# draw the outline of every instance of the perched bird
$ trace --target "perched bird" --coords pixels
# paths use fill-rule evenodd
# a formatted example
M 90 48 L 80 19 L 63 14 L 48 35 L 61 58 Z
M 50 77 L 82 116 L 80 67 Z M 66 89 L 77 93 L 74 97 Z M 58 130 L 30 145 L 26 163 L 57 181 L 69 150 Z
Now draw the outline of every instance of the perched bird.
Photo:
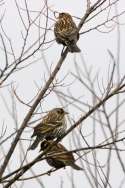
M 76 44 L 79 38 L 79 32 L 77 27 L 70 14 L 66 13 L 59 13 L 59 16 L 57 22 L 55 24 L 54 29 L 54 33 L 56 38 L 56 42 L 68 47 L 69 51 L 73 53 L 74 52 L 79 52 L 81 51 Z
M 39 142 L 43 140 L 43 139 L 50 140 L 52 139 L 61 137 L 65 132 L 67 127 L 66 122 L 65 115 L 69 113 L 65 112 L 63 108 L 55 108 L 50 111 L 49 112 L 47 115 L 43 117 L 42 121 L 35 127 L 34 126 L 34 131 L 32 136 L 30 137 L 35 137 L 36 135 L 36 138 L 32 145 L 31 145 L 29 149 L 34 149 L 38 146 Z
M 50 149 L 48 148 L 49 150 L 46 155 L 47 158 L 46 159 L 47 163 L 51 166 L 57 169 L 67 166 L 71 166 L 73 168 L 77 170 L 83 170 L 83 169 L 75 164 L 75 160 L 73 154 L 68 152 L 68 151 L 62 144 L 58 143 L 54 143 L 54 141 L 50 140 L 49 141 L 45 140 L 41 143 L 40 151 L 44 151 L 45 149 L 50 146 Z M 52 148 L 51 146 L 52 144 Z

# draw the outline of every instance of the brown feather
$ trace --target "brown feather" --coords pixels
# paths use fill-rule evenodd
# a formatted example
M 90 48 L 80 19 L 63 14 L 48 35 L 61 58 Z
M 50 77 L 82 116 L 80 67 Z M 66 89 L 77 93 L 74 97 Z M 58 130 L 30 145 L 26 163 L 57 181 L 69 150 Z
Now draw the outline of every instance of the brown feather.
M 39 145 L 38 140 L 39 142 L 42 141 L 44 139 L 48 139 L 46 140 L 57 138 L 61 136 L 65 133 L 67 125 L 66 124 L 65 115 L 68 113 L 66 112 L 61 108 L 55 108 L 51 110 L 47 115 L 43 117 L 42 121 L 37 125 L 34 127 L 34 131 L 31 137 L 35 137 L 36 135 L 36 140 L 35 140 L 33 144 L 37 147 L 38 143 Z M 30 148 L 33 149 L 31 148 L 35 149 L 35 147 L 32 147 L 32 144 Z M 34 143 L 37 143 L 37 145 L 35 144 Z
M 58 143 L 54 143 L 54 141 L 50 140 L 51 141 L 44 140 L 41 144 L 41 151 L 44 150 L 51 145 L 52 145 L 52 146 L 49 151 L 48 151 L 46 155 L 47 159 L 46 159 L 49 165 L 55 167 L 55 168 L 59 168 L 67 166 L 71 166 L 73 168 L 77 170 L 83 170 L 82 168 L 75 164 L 75 160 L 73 154 L 66 149 L 62 144 Z

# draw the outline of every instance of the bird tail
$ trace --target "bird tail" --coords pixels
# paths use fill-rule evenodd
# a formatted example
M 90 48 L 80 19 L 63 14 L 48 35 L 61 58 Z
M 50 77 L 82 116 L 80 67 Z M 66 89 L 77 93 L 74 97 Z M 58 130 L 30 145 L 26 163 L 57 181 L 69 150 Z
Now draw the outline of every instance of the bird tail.
M 36 149 L 36 148 L 38 145 L 41 139 L 38 137 L 36 137 L 35 141 L 33 143 L 28 149 L 28 150 L 32 150 Z
M 78 46 L 74 43 L 75 44 L 70 44 L 72 45 L 68 46 L 70 52 L 72 53 L 77 52 L 77 53 L 80 52 L 81 52 L 81 51 Z
M 82 170 L 84 169 L 80 167 L 74 163 L 73 162 L 72 166 L 74 169 L 78 170 Z

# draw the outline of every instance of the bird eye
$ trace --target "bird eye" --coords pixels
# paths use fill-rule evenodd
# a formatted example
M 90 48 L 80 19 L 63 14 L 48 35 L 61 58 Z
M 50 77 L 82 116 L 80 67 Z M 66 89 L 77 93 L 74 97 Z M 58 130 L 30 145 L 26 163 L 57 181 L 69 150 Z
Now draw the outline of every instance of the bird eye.
M 41 145 L 41 150 L 43 150 L 47 148 L 47 144 L 46 140 L 42 142 Z

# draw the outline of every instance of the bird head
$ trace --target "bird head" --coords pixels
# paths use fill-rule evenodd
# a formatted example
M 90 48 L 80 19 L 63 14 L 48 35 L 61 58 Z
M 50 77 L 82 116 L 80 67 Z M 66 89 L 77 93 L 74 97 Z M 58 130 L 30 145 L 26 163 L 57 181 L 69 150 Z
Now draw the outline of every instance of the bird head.
M 41 143 L 40 147 L 40 151 L 38 152 L 44 151 L 42 150 L 48 149 L 46 148 L 54 143 L 54 141 L 52 140 L 43 140 Z
M 59 13 L 59 15 L 58 19 L 60 19 L 69 18 L 67 19 L 71 18 L 71 15 L 69 13 L 61 12 L 63 13 Z
M 40 151 L 42 151 L 46 149 L 49 145 L 49 142 L 47 140 L 43 140 L 41 143 L 40 147 Z
M 57 118 L 57 119 L 61 119 L 67 114 L 69 113 L 67 112 L 62 108 L 55 108 L 54 110 L 53 108 L 53 113 L 55 113 Z

